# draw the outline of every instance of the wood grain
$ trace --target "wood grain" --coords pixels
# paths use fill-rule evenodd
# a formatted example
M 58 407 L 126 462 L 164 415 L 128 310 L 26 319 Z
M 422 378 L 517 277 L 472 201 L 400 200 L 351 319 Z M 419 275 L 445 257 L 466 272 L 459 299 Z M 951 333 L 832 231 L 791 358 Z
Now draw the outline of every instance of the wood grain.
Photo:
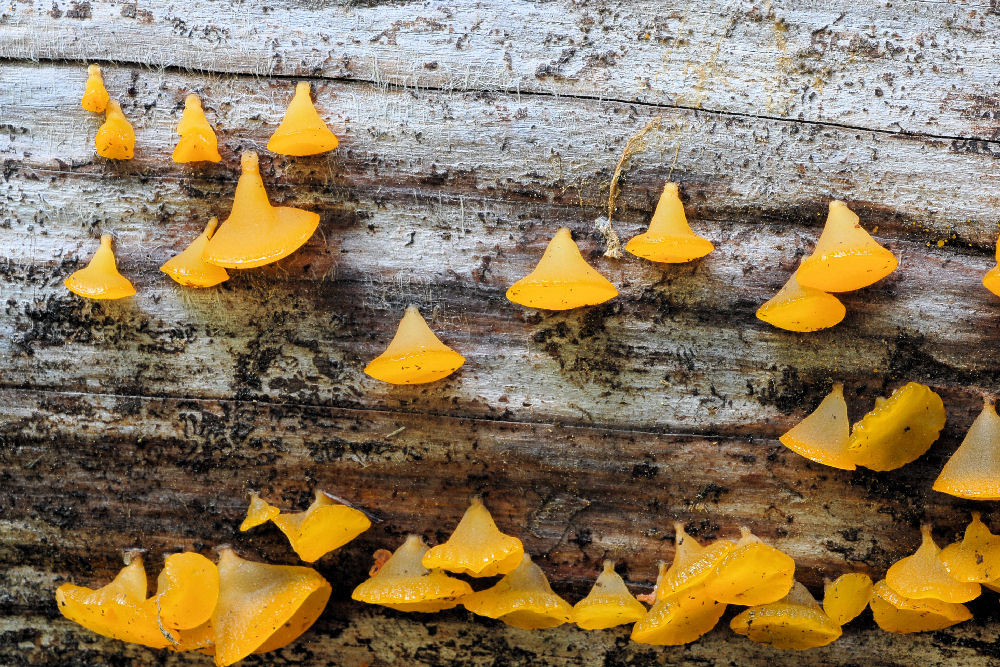
M 237 4 L 19 3 L 0 15 L 0 503 L 0 664 L 207 664 L 201 656 L 170 656 L 103 640 L 62 620 L 51 599 L 59 581 L 99 584 L 114 575 L 122 547 L 147 547 L 153 573 L 161 551 L 233 543 L 248 555 L 292 563 L 284 538 L 267 527 L 242 536 L 234 532 L 251 488 L 298 507 L 320 486 L 358 504 L 380 519 L 372 531 L 319 565 L 336 588 L 331 608 L 311 634 L 267 664 L 600 664 L 802 662 L 718 629 L 687 649 L 651 649 L 630 644 L 622 632 L 588 633 L 567 628 L 532 635 L 456 611 L 424 619 L 348 603 L 376 548 L 393 547 L 408 530 L 442 541 L 472 493 L 484 493 L 500 524 L 521 535 L 561 593 L 575 601 L 610 555 L 638 593 L 651 586 L 657 559 L 672 557 L 671 521 L 681 520 L 701 538 L 733 536 L 744 523 L 794 556 L 802 581 L 819 594 L 823 578 L 856 569 L 878 575 L 917 545 L 921 521 L 935 521 L 939 541 L 956 538 L 974 505 L 932 492 L 930 484 L 980 408 L 980 396 L 997 392 L 997 301 L 979 282 L 994 260 L 998 207 L 995 79 L 996 11 L 991 6 L 931 1 L 865 9 L 846 3 L 600 3 L 297 3 L 274 8 L 255 1 Z M 217 290 L 182 290 L 157 267 L 230 205 L 240 150 L 262 149 L 300 76 L 311 80 L 320 111 L 343 141 L 329 156 L 299 159 L 261 155 L 271 200 L 320 212 L 321 230 L 300 252 L 272 267 L 238 274 Z M 920 460 L 894 473 L 844 473 L 812 464 L 780 447 L 775 438 L 815 406 L 834 380 L 845 381 L 852 419 L 905 380 L 927 382 L 943 395 L 950 419 L 940 442 Z M 874 288 L 843 296 L 849 317 L 835 329 L 808 336 L 772 330 L 753 316 L 815 242 L 830 198 L 843 198 L 901 259 L 900 270 Z M 628 137 L 657 115 L 664 120 L 627 171 L 614 226 L 625 239 L 643 229 L 665 179 L 678 180 L 692 226 L 716 243 L 717 252 L 691 265 L 658 267 L 633 258 L 608 259 L 594 221 L 603 214 L 611 172 Z M 975 622 L 926 636 L 886 636 L 865 615 L 836 644 L 807 654 L 811 664 L 867 663 L 988 664 L 995 659 L 996 601 L 991 593 L 974 604 Z M 618 285 L 623 295 L 605 306 L 554 315 L 525 310 L 504 300 L 505 287 L 531 269 L 556 227 L 570 226 L 589 260 Z M 389 340 L 406 304 L 418 303 L 442 338 L 469 358 L 465 368 L 444 383 L 404 389 L 380 385 L 360 370 Z M 100 120 L 78 108 L 86 61 L 98 60 L 140 138 L 135 160 L 117 165 L 94 157 L 91 140 Z M 87 260 L 101 231 L 114 232 L 120 265 L 140 291 L 127 302 L 88 303 L 65 292 L 61 279 Z M 169 162 L 184 95 L 197 90 L 221 139 L 222 164 L 191 168 Z

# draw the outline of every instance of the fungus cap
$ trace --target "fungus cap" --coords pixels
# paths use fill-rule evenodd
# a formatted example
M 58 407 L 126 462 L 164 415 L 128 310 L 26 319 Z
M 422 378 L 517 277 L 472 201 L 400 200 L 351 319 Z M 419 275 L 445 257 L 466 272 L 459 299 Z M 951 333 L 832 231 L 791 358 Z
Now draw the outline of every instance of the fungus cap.
M 187 287 L 204 288 L 217 285 L 229 279 L 228 273 L 222 267 L 206 262 L 203 257 L 205 249 L 218 224 L 218 218 L 212 217 L 200 235 L 184 250 L 163 264 L 159 269 L 179 284 Z
M 240 526 L 240 531 L 243 532 L 272 520 L 280 514 L 280 509 L 264 500 L 256 493 L 252 493 L 248 507 L 246 517 Z
M 317 490 L 312 504 L 305 511 L 299 512 L 281 513 L 271 520 L 287 537 L 293 549 L 303 561 L 312 562 L 348 543 L 370 528 L 371 522 L 363 512 L 343 504 L 337 503 L 325 492 Z
M 1000 579 L 1000 535 L 994 535 L 981 520 L 979 512 L 973 512 L 971 521 L 966 528 L 962 541 L 946 546 L 938 555 L 939 560 L 952 578 L 960 582 L 985 583 Z
M 172 553 L 166 559 L 157 581 L 157 592 L 153 599 L 159 619 L 163 626 L 175 630 L 192 630 L 208 622 L 213 614 L 219 596 L 219 574 L 216 565 L 206 557 L 194 552 Z
M 304 156 L 318 154 L 335 149 L 340 141 L 329 129 L 318 113 L 311 99 L 310 84 L 306 82 L 298 82 L 293 98 L 288 107 L 283 120 L 268 142 L 267 147 L 271 152 L 292 156 Z
M 949 574 L 939 559 L 940 549 L 934 541 L 931 532 L 931 526 L 925 524 L 921 529 L 922 541 L 915 553 L 901 559 L 888 568 L 884 582 L 894 591 L 902 596 L 912 599 L 933 598 L 944 602 L 955 603 L 967 602 L 979 596 L 981 588 L 978 583 L 962 582 L 955 579 Z
M 551 310 L 565 310 L 604 303 L 618 295 L 617 289 L 603 276 L 589 265 L 583 257 L 568 228 L 562 227 L 556 232 L 535 269 L 527 276 L 514 283 L 507 291 L 506 296 L 510 301 L 527 307 Z
M 960 446 L 949 459 L 933 485 L 933 490 L 963 498 L 977 500 L 1000 500 L 1000 420 L 992 400 L 984 400 L 983 409 L 971 425 Z
M 896 592 L 882 580 L 874 585 L 870 606 L 877 625 L 884 631 L 896 633 L 908 633 L 930 631 L 943 629 L 972 618 L 971 612 L 962 604 L 944 602 L 933 598 L 919 599 L 910 599 Z
M 85 86 L 85 90 L 81 100 L 81 105 L 85 110 L 96 113 L 101 113 L 105 112 L 110 98 L 104 83 L 100 66 L 96 64 L 91 64 L 88 68 L 88 77 Z
M 646 615 L 646 608 L 632 595 L 621 576 L 615 572 L 613 560 L 605 560 L 601 574 L 597 578 L 589 594 L 573 607 L 573 622 L 578 626 L 587 630 L 605 629 L 637 621 Z
M 430 570 L 423 566 L 421 559 L 429 548 L 421 536 L 411 534 L 374 575 L 354 589 L 351 598 L 357 601 L 385 606 L 399 611 L 414 612 L 435 612 L 457 606 L 463 597 L 473 592 L 468 583 L 449 576 L 439 570 Z
M 86 267 L 71 274 L 64 282 L 65 286 L 72 292 L 80 296 L 93 299 L 119 299 L 134 295 L 136 291 L 131 282 L 119 273 L 117 269 L 115 256 L 112 249 L 112 238 L 110 234 L 103 234 L 101 238 L 99 247 Z
M 848 454 L 856 464 L 878 471 L 893 470 L 911 462 L 926 452 L 938 437 L 945 423 L 946 415 L 941 397 L 925 385 L 910 382 L 897 390 L 854 425 L 848 444 Z
M 843 383 L 835 383 L 830 393 L 823 399 L 818 407 L 795 426 L 779 438 L 780 442 L 793 451 L 810 460 L 839 469 L 854 470 L 856 466 L 850 457 L 848 450 L 850 431 L 847 408 L 843 393 Z
M 484 505 L 481 498 L 477 496 L 472 498 L 470 505 L 450 537 L 445 543 L 431 548 L 423 557 L 423 565 L 430 569 L 441 569 L 477 577 L 486 577 L 509 573 L 521 565 L 524 551 L 521 541 L 516 537 L 502 533 L 497 527 L 490 513 Z
M 745 527 L 741 527 L 741 538 L 733 549 L 727 553 L 705 582 L 706 593 L 713 599 L 723 603 L 749 606 L 770 603 L 785 597 L 794 583 L 795 564 L 793 559 L 779 549 L 764 543 Z
M 995 295 L 1000 296 L 1000 264 L 992 268 L 984 275 L 982 283 L 987 289 Z
M 219 667 L 232 664 L 253 653 L 263 653 L 278 649 L 292 642 L 310 627 L 323 611 L 331 593 L 330 584 L 312 568 L 299 566 L 273 565 L 245 560 L 236 555 L 230 548 L 221 548 L 218 565 L 220 580 L 219 598 L 211 622 L 216 632 L 215 661 Z
M 812 254 L 803 261 L 796 277 L 802 286 L 828 292 L 843 292 L 856 290 L 875 283 L 894 271 L 899 263 L 892 253 L 877 242 L 860 224 L 858 216 L 843 202 L 834 200 L 830 202 L 827 222 Z
M 511 626 L 528 630 L 556 627 L 570 621 L 573 613 L 572 607 L 553 591 L 543 571 L 533 562 L 528 554 L 523 554 L 520 564 L 506 575 L 493 587 L 468 595 L 462 599 L 463 606 L 474 614 L 501 620 Z
M 673 560 L 670 566 L 657 580 L 657 598 L 667 594 L 671 594 L 703 583 L 712 575 L 723 560 L 736 546 L 733 542 L 726 540 L 719 540 L 704 546 L 698 543 L 696 539 L 687 534 L 682 522 L 674 522 L 676 548 Z
M 732 619 L 730 626 L 733 631 L 755 642 L 766 644 L 782 649 L 802 650 L 828 645 L 840 637 L 843 630 L 823 610 L 806 588 L 796 581 L 786 598 L 773 603 L 751 607 L 745 610 Z
M 384 352 L 366 366 L 364 372 L 373 378 L 392 384 L 422 384 L 436 381 L 448 376 L 464 364 L 465 358 L 441 341 L 429 327 L 415 305 L 410 305 L 406 310 L 394 337 Z
M 631 634 L 631 640 L 642 644 L 661 645 L 681 645 L 695 641 L 715 627 L 725 610 L 726 605 L 713 600 L 701 585 L 695 585 L 676 592 L 664 593 L 658 589 L 657 599 L 653 606 L 633 627 Z
M 794 273 L 776 295 L 759 307 L 756 313 L 757 318 L 778 328 L 795 332 L 811 332 L 832 327 L 842 321 L 846 313 L 846 309 L 839 299 L 831 294 L 809 287 L 803 287 Z
M 319 224 L 320 216 L 315 213 L 291 207 L 275 207 L 270 204 L 260 175 L 258 155 L 249 150 L 241 156 L 242 173 L 237 185 L 231 212 L 208 243 L 203 256 L 207 262 L 223 267 L 244 269 L 257 267 L 275 262 L 289 255 L 300 247 L 312 236 Z
M 116 576 L 113 581 L 98 590 L 70 584 L 61 584 L 56 591 L 56 599 L 59 610 L 66 618 L 100 635 L 123 641 L 156 648 L 165 648 L 170 644 L 165 633 L 161 631 L 157 621 L 155 608 L 146 597 L 148 584 L 141 556 L 133 555 L 130 561 Z
M 833 581 L 826 581 L 824 589 L 823 608 L 827 615 L 838 625 L 844 625 L 860 615 L 868 605 L 871 598 L 873 583 L 870 577 L 863 573 L 845 573 Z
M 98 130 L 95 136 L 95 144 L 96 152 L 101 156 L 109 159 L 126 160 L 134 158 L 135 134 L 133 128 L 124 115 L 119 103 L 113 99 L 107 103 L 105 121 Z
M 654 262 L 673 263 L 687 262 L 703 257 L 714 250 L 714 245 L 708 240 L 694 233 L 687 221 L 680 198 L 677 184 L 667 182 L 664 187 L 647 231 L 633 238 L 626 244 L 625 249 L 632 254 Z
M 206 116 L 199 97 L 194 94 L 189 94 L 185 100 L 185 107 L 176 131 L 181 137 L 172 155 L 173 162 L 186 163 L 202 161 L 213 162 L 222 161 L 218 149 L 218 142 L 217 137 Z

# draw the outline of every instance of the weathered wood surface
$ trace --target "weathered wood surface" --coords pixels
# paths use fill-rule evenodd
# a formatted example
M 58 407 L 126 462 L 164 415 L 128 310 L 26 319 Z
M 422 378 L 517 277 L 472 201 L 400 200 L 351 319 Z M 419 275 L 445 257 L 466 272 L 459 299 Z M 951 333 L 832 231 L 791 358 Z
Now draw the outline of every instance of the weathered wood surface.
M 233 542 L 251 554 L 291 563 L 282 536 L 270 529 L 234 535 L 249 488 L 300 506 L 317 486 L 351 499 L 382 519 L 371 532 L 319 566 L 337 587 L 330 610 L 308 637 L 277 659 L 302 664 L 476 663 L 629 664 L 802 660 L 736 638 L 724 626 L 690 648 L 650 649 L 629 644 L 624 633 L 521 632 L 455 612 L 419 620 L 346 602 L 373 549 L 391 546 L 410 529 L 441 540 L 473 492 L 486 493 L 501 525 L 520 530 L 561 593 L 580 596 L 606 556 L 618 557 L 636 590 L 650 586 L 657 559 L 671 557 L 670 522 L 681 519 L 702 536 L 731 535 L 745 523 L 796 557 L 803 581 L 818 593 L 823 578 L 858 568 L 876 575 L 917 544 L 920 521 L 935 520 L 941 538 L 954 538 L 972 506 L 930 491 L 932 480 L 978 410 L 980 394 L 997 392 L 997 301 L 980 286 L 997 232 L 995 109 L 997 14 L 988 6 L 930 2 L 857 10 L 846 4 L 646 6 L 642 2 L 589 5 L 559 3 L 262 7 L 255 4 L 18 4 L 0 18 L 0 226 L 5 231 L 0 274 L 0 663 L 205 663 L 201 657 L 163 655 L 98 639 L 58 618 L 51 595 L 59 580 L 97 583 L 111 576 L 126 545 L 161 550 Z M 292 258 L 207 291 L 181 290 L 156 270 L 213 215 L 228 211 L 239 150 L 263 146 L 291 94 L 291 81 L 255 75 L 307 76 L 343 145 L 330 156 L 300 159 L 263 156 L 271 198 L 321 212 L 321 232 Z M 892 474 L 847 473 L 815 466 L 784 450 L 774 438 L 815 405 L 835 378 L 847 382 L 852 417 L 904 380 L 927 381 L 942 393 L 950 413 L 945 435 L 926 457 Z M 804 337 L 769 329 L 752 316 L 816 238 L 829 197 L 846 198 L 903 262 L 883 284 L 846 297 L 848 319 L 834 330 Z M 681 181 L 690 219 L 719 249 L 702 262 L 673 268 L 606 258 L 593 220 L 604 213 L 608 181 L 627 138 L 658 114 L 664 118 L 648 152 L 632 161 L 614 224 L 625 239 L 642 228 L 666 177 Z M 570 225 L 591 261 L 620 285 L 622 296 L 606 306 L 564 314 L 533 313 L 505 302 L 504 288 L 532 267 L 553 230 Z M 890 637 L 863 618 L 834 645 L 808 655 L 811 662 L 988 663 L 998 626 L 993 595 L 976 604 L 977 621 L 925 637 Z M 390 388 L 364 377 L 360 368 L 388 341 L 405 304 L 419 303 L 443 338 L 470 359 L 455 377 L 426 388 Z M 87 60 L 107 61 L 106 80 L 140 135 L 136 160 L 114 165 L 93 157 L 92 136 L 99 122 L 77 106 Z M 62 278 L 87 259 L 101 229 L 115 232 L 120 265 L 140 290 L 128 303 L 86 303 L 64 292 Z M 184 94 L 198 90 L 222 140 L 223 164 L 193 170 L 169 162 Z

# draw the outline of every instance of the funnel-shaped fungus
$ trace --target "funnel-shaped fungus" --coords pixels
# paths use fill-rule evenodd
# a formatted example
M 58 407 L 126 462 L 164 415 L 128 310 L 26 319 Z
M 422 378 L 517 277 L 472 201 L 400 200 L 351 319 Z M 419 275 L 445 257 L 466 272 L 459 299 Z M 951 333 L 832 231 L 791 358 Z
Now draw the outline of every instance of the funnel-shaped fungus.
M 430 549 L 423 557 L 423 565 L 429 569 L 441 569 L 477 577 L 486 577 L 509 573 L 521 564 L 524 551 L 521 541 L 516 537 L 502 533 L 497 527 L 490 513 L 485 507 L 480 497 L 474 496 L 466 512 L 447 541 Z
M 735 548 L 735 544 L 728 540 L 718 540 L 706 546 L 700 544 L 686 532 L 682 522 L 674 522 L 676 550 L 671 565 L 657 580 L 657 594 L 658 598 L 704 583 L 713 573 L 725 557 Z
M 100 245 L 87 267 L 79 270 L 70 275 L 64 282 L 65 286 L 72 292 L 78 295 L 93 299 L 118 299 L 134 295 L 136 291 L 131 282 L 118 272 L 115 257 L 111 246 L 112 238 L 110 234 L 103 234 L 100 241 Z
M 755 642 L 766 644 L 782 649 L 802 650 L 828 645 L 840 637 L 842 633 L 840 626 L 831 619 L 802 584 L 796 582 L 785 598 L 773 603 L 748 608 L 732 619 L 730 626 L 733 631 L 746 637 Z
M 977 500 L 1000 500 L 1000 420 L 992 400 L 984 400 L 983 409 L 970 427 L 960 446 L 948 460 L 933 486 L 933 490 L 963 498 Z
M 630 638 L 637 643 L 657 645 L 681 645 L 695 641 L 715 627 L 725 610 L 726 605 L 713 600 L 706 592 L 704 586 L 696 585 L 677 592 L 666 592 L 658 585 L 656 601 L 652 607 L 633 627 Z M 663 579 L 665 564 L 661 562 L 658 581 Z
M 879 244 L 860 224 L 858 216 L 841 201 L 832 201 L 829 206 L 829 212 L 826 224 L 812 254 L 803 261 L 796 276 L 801 285 L 826 292 L 845 292 L 859 289 L 875 283 L 894 271 L 898 264 L 896 257 L 888 250 Z
M 528 554 L 523 554 L 520 564 L 506 575 L 493 587 L 466 596 L 461 601 L 464 607 L 475 614 L 501 620 L 512 627 L 528 630 L 556 627 L 570 621 L 573 611 L 571 606 L 553 591 L 543 571 L 533 562 Z
M 95 137 L 95 144 L 96 152 L 101 156 L 109 159 L 126 160 L 134 158 L 135 134 L 133 128 L 124 115 L 119 103 L 111 99 L 107 104 L 105 121 L 99 129 Z
M 291 207 L 275 207 L 270 204 L 260 175 L 258 156 L 254 151 L 247 151 L 241 156 L 242 174 L 238 182 L 230 215 L 222 224 L 206 246 L 204 260 L 222 267 L 246 269 L 262 266 L 282 259 L 301 247 L 312 235 L 319 224 L 320 216 L 315 213 Z
M 584 629 L 591 630 L 600 630 L 638 621 L 646 614 L 646 608 L 631 594 L 622 578 L 615 572 L 613 560 L 605 560 L 602 573 L 598 577 L 589 594 L 574 606 L 572 619 L 575 624 Z
M 310 83 L 299 81 L 293 98 L 288 107 L 283 120 L 268 142 L 267 147 L 271 152 L 292 156 L 304 156 L 317 154 L 332 150 L 338 146 L 338 139 L 328 128 L 317 112 L 311 98 Z
M 960 603 L 972 600 L 980 595 L 981 588 L 978 583 L 962 582 L 952 578 L 939 559 L 940 549 L 933 539 L 930 525 L 921 525 L 922 543 L 914 553 L 894 563 L 888 570 L 885 577 L 885 583 L 894 591 L 904 597 L 912 599 L 932 598 L 948 603 Z
M 987 289 L 995 295 L 1000 296 L 1000 265 L 995 266 L 985 274 L 982 283 Z
M 844 625 L 860 615 L 868 605 L 871 598 L 873 583 L 870 577 L 863 573 L 846 573 L 834 580 L 825 582 L 823 604 L 823 608 L 827 615 L 838 625 Z
M 795 563 L 793 559 L 778 549 L 764 543 L 745 527 L 740 527 L 741 538 L 736 545 L 720 562 L 707 579 L 705 586 L 707 594 L 714 600 L 725 603 L 751 606 L 769 603 L 783 598 L 790 590 L 794 582 Z
M 157 648 L 167 647 L 170 643 L 158 625 L 155 608 L 147 598 L 147 580 L 141 557 L 134 553 L 131 560 L 118 574 L 112 582 L 97 590 L 68 584 L 61 584 L 56 591 L 56 599 L 59 610 L 68 619 L 98 634 L 115 639 Z
M 790 430 L 778 438 L 780 442 L 793 451 L 813 461 L 844 470 L 855 470 L 856 466 L 850 457 L 847 449 L 850 436 L 850 428 L 846 402 L 844 398 L 842 383 L 835 383 L 831 391 L 815 410 Z
M 703 257 L 714 250 L 714 245 L 708 240 L 694 233 L 687 221 L 676 183 L 666 183 L 650 223 L 647 231 L 631 239 L 626 245 L 625 249 L 632 254 L 654 262 L 675 263 L 687 262 Z
M 421 536 L 411 534 L 371 578 L 359 585 L 352 593 L 352 599 L 371 604 L 376 604 L 407 612 L 435 612 L 457 606 L 463 597 L 472 593 L 472 588 L 465 582 L 447 575 L 439 570 L 429 570 L 420 562 L 428 547 Z
M 252 493 L 250 502 L 247 511 L 246 517 L 239 527 L 240 531 L 246 531 L 272 520 L 280 514 L 280 509 L 264 500 L 256 493 Z
M 337 503 L 324 492 L 316 490 L 314 502 L 305 511 L 299 512 L 282 513 L 270 520 L 286 535 L 293 549 L 303 561 L 312 562 L 350 542 L 370 527 L 371 523 L 367 516 L 362 512 L 346 505 Z
M 897 390 L 854 425 L 848 444 L 848 453 L 854 463 L 878 471 L 893 470 L 911 462 L 926 452 L 938 437 L 946 419 L 945 409 L 940 396 L 924 385 L 911 382 Z
M 104 83 L 100 66 L 96 64 L 91 64 L 88 68 L 88 76 L 81 102 L 83 108 L 88 111 L 96 113 L 101 113 L 105 112 L 110 98 Z
M 376 379 L 393 384 L 420 384 L 432 382 L 448 376 L 464 364 L 465 358 L 442 342 L 429 327 L 415 305 L 410 305 L 406 310 L 395 335 L 385 351 L 365 367 L 365 373 Z
M 564 310 L 603 303 L 618 295 L 617 288 L 589 265 L 583 257 L 568 228 L 561 227 L 550 242 L 535 269 L 527 276 L 517 281 L 507 290 L 506 295 L 510 301 L 527 307 L 551 310 Z
M 165 627 L 174 630 L 193 630 L 209 621 L 215 609 L 219 593 L 219 574 L 216 565 L 206 557 L 194 552 L 173 553 L 167 557 L 157 581 L 157 592 L 153 599 L 160 621 Z
M 981 521 L 979 512 L 972 512 L 972 520 L 966 529 L 962 541 L 945 547 L 937 556 L 951 577 L 959 582 L 983 583 L 992 582 L 1000 578 L 1000 535 L 993 535 L 987 526 Z
M 214 286 L 228 280 L 229 276 L 224 268 L 204 261 L 203 255 L 207 245 L 218 224 L 217 218 L 212 217 L 201 234 L 184 250 L 161 266 L 160 270 L 168 275 L 179 284 L 188 287 L 202 288 Z
M 846 309 L 839 299 L 831 294 L 809 287 L 803 287 L 797 279 L 797 273 L 793 273 L 776 295 L 759 307 L 756 314 L 759 319 L 781 329 L 797 332 L 811 332 L 832 327 L 842 321 L 846 313 Z
M 176 131 L 180 135 L 180 139 L 172 155 L 173 162 L 184 163 L 203 161 L 214 162 L 221 161 L 216 134 L 208 121 L 203 109 L 200 98 L 194 94 L 189 94 L 185 100 L 185 107 Z
M 933 598 L 917 599 L 906 598 L 895 591 L 882 580 L 874 585 L 870 606 L 877 625 L 884 631 L 898 633 L 908 633 L 939 630 L 973 618 L 971 612 L 962 604 L 944 602 Z
M 274 565 L 244 560 L 227 547 L 220 549 L 218 568 L 220 579 L 219 597 L 211 622 L 216 631 L 215 660 L 218 666 L 230 665 L 253 653 L 263 653 L 283 647 L 295 640 L 311 626 L 323 611 L 331 593 L 331 585 L 313 569 L 300 566 Z

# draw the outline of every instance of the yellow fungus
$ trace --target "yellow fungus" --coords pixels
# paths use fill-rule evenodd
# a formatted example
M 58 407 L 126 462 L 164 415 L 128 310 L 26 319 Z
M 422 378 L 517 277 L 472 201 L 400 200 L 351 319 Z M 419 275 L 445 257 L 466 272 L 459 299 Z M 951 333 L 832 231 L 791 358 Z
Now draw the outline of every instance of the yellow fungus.
M 118 574 L 112 582 L 97 590 L 69 584 L 61 584 L 56 591 L 56 599 L 59 610 L 66 618 L 98 634 L 115 639 L 157 648 L 167 647 L 170 643 L 158 625 L 155 610 L 147 598 L 147 579 L 141 556 L 133 555 L 130 561 Z
M 309 82 L 298 82 L 293 98 L 288 107 L 283 120 L 268 142 L 267 147 L 271 152 L 292 156 L 304 156 L 318 154 L 335 149 L 338 145 L 338 139 L 329 129 L 318 113 L 312 101 Z
M 962 541 L 946 546 L 937 556 L 951 577 L 959 582 L 985 583 L 1000 579 L 1000 535 L 994 535 L 981 520 L 979 512 L 973 512 L 971 521 L 965 531 Z
M 524 551 L 522 543 L 518 538 L 502 533 L 497 527 L 490 513 L 485 507 L 480 497 L 472 497 L 470 505 L 452 534 L 446 542 L 430 549 L 423 557 L 423 565 L 429 569 L 441 569 L 477 577 L 486 577 L 509 573 L 521 564 Z
M 464 364 L 465 358 L 442 342 L 429 327 L 415 305 L 410 305 L 406 310 L 394 337 L 384 352 L 366 366 L 364 372 L 373 378 L 393 384 L 422 384 L 436 381 L 448 376 Z
M 953 578 L 939 560 L 940 549 L 933 539 L 930 525 L 921 526 L 922 541 L 919 547 L 913 554 L 898 561 L 888 568 L 884 582 L 894 591 L 904 597 L 912 599 L 933 598 L 944 602 L 959 603 L 970 601 L 979 596 L 981 589 L 978 583 L 960 582 Z
M 850 429 L 846 402 L 844 398 L 842 383 L 835 383 L 831 391 L 815 410 L 795 426 L 779 438 L 780 442 L 793 451 L 813 461 L 843 470 L 854 470 L 856 467 L 848 452 Z
M 507 291 L 506 296 L 510 301 L 528 307 L 551 310 L 564 310 L 603 303 L 618 295 L 617 289 L 603 276 L 589 265 L 583 257 L 568 228 L 561 227 L 550 242 L 535 269 L 527 276 L 517 281 Z
M 220 549 L 218 568 L 220 579 L 219 597 L 211 622 L 216 631 L 215 660 L 217 666 L 230 665 L 253 653 L 264 653 L 283 647 L 295 640 L 312 625 L 322 612 L 331 594 L 331 585 L 313 569 L 300 566 L 274 565 L 244 560 L 227 547 Z
M 228 273 L 222 267 L 206 262 L 203 257 L 205 249 L 218 224 L 217 218 L 212 217 L 201 234 L 184 250 L 163 264 L 160 269 L 178 283 L 187 287 L 204 288 L 219 284 L 229 279 Z
M 947 417 L 941 397 L 925 385 L 910 382 L 896 391 L 854 425 L 848 444 L 848 453 L 854 463 L 878 471 L 893 470 L 911 462 L 926 452 L 938 437 Z
M 440 570 L 430 570 L 423 566 L 421 559 L 429 548 L 421 536 L 410 534 L 404 542 L 381 566 L 373 576 L 353 590 L 352 600 L 385 606 L 399 611 L 412 612 L 434 612 L 455 607 L 463 597 L 472 593 L 472 588 L 465 582 L 447 575 Z
M 346 544 L 368 529 L 371 525 L 370 521 L 364 513 L 349 506 L 337 503 L 325 492 L 316 490 L 314 502 L 305 511 L 299 512 L 282 513 L 270 520 L 286 535 L 293 549 L 303 561 L 313 562 Z
M 829 206 L 829 212 L 826 224 L 812 254 L 803 260 L 797 275 L 800 285 L 827 292 L 843 292 L 856 290 L 872 284 L 893 272 L 898 264 L 896 257 L 867 233 L 860 224 L 858 216 L 841 201 L 832 201 Z
M 631 639 L 637 643 L 657 645 L 681 645 L 695 641 L 715 627 L 725 610 L 726 605 L 713 600 L 706 592 L 703 585 L 695 585 L 676 592 L 667 592 L 658 586 L 657 598 L 651 609 L 634 625 L 631 634 Z M 659 580 L 663 578 L 665 571 L 665 564 L 661 563 Z
M 91 64 L 88 68 L 88 76 L 81 102 L 83 108 L 88 111 L 96 113 L 101 113 L 105 112 L 110 98 L 104 83 L 100 66 L 96 64 Z
M 706 239 L 694 233 L 687 221 L 676 183 L 666 183 L 647 231 L 631 239 L 626 245 L 625 249 L 632 254 L 654 262 L 675 263 L 687 262 L 703 257 L 714 250 L 714 245 Z
M 997 265 L 988 271 L 984 276 L 982 283 L 989 291 L 998 296 L 1000 296 L 1000 265 Z
M 246 517 L 240 526 L 240 531 L 245 531 L 265 523 L 272 520 L 280 514 L 280 509 L 261 499 L 257 493 L 253 493 L 248 507 Z
M 741 538 L 733 549 L 727 553 L 707 579 L 705 584 L 706 592 L 711 598 L 719 602 L 749 606 L 769 603 L 783 598 L 790 590 L 794 582 L 795 563 L 793 559 L 783 552 L 764 543 L 745 527 L 741 527 Z
M 896 592 L 882 580 L 874 585 L 870 606 L 877 625 L 884 631 L 898 633 L 908 633 L 939 630 L 970 619 L 972 615 L 964 605 L 945 602 L 931 598 L 921 599 L 909 599 Z
M 983 409 L 971 425 L 960 446 L 948 460 L 933 486 L 933 490 L 963 498 L 978 500 L 1000 500 L 1000 420 L 992 400 L 984 400 Z
M 735 544 L 728 540 L 718 540 L 706 546 L 700 544 L 686 533 L 683 523 L 674 522 L 676 548 L 673 560 L 670 566 L 657 581 L 657 599 L 667 594 L 671 594 L 704 583 L 713 573 L 725 557 L 735 548 Z
M 794 273 L 776 295 L 759 307 L 756 314 L 759 319 L 781 329 L 797 332 L 811 332 L 835 326 L 845 317 L 846 309 L 837 297 L 819 290 L 802 286 Z
M 732 619 L 730 626 L 733 631 L 755 642 L 766 644 L 782 649 L 802 650 L 828 645 L 840 637 L 842 633 L 841 627 L 827 615 L 806 588 L 800 582 L 796 582 L 786 597 L 776 602 L 748 608 Z
M 603 569 L 588 595 L 574 606 L 572 619 L 575 624 L 584 629 L 591 630 L 605 629 L 637 621 L 646 615 L 646 608 L 631 594 L 622 578 L 615 572 L 613 560 L 604 561 Z
M 871 598 L 873 583 L 871 577 L 863 573 L 846 573 L 834 580 L 825 582 L 823 604 L 824 612 L 838 625 L 844 625 L 860 615 L 868 605 Z
M 113 99 L 107 103 L 105 121 L 98 130 L 95 139 L 96 152 L 101 156 L 109 159 L 126 160 L 134 158 L 135 134 L 131 125 L 125 117 L 119 103 Z
M 570 621 L 573 611 L 571 606 L 553 591 L 543 571 L 533 562 L 528 554 L 523 554 L 520 564 L 507 574 L 493 587 L 469 595 L 462 599 L 463 606 L 475 614 L 501 620 L 507 624 L 517 628 L 529 630 L 555 627 Z
M 176 131 L 181 137 L 172 155 L 173 162 L 184 163 L 203 161 L 212 162 L 221 162 L 216 134 L 208 121 L 202 106 L 200 98 L 194 94 L 189 94 L 185 100 L 185 107 Z
M 198 553 L 173 553 L 167 557 L 157 581 L 157 592 L 153 599 L 160 622 L 167 628 L 177 630 L 191 630 L 206 623 L 210 620 L 218 599 L 219 589 L 219 576 L 217 567 L 213 562 Z
M 131 282 L 118 272 L 115 257 L 111 246 L 112 238 L 110 234 L 101 235 L 100 245 L 87 267 L 79 270 L 70 275 L 64 282 L 65 286 L 72 292 L 78 295 L 93 299 L 118 299 L 134 295 L 136 291 Z
M 242 174 L 238 182 L 230 215 L 222 224 L 206 246 L 203 257 L 208 262 L 222 267 L 246 269 L 262 266 L 282 259 L 302 246 L 312 235 L 318 226 L 320 218 L 316 213 L 290 207 L 275 207 L 270 204 L 260 175 L 258 155 L 249 150 L 241 156 Z

